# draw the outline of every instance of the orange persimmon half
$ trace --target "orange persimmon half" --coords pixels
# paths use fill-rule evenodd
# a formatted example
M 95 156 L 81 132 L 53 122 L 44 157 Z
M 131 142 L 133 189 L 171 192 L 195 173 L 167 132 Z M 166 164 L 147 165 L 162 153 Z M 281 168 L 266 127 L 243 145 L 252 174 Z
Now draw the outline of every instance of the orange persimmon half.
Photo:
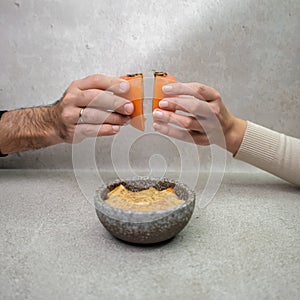
M 176 83 L 177 81 L 175 77 L 171 75 L 164 72 L 154 72 L 154 93 L 152 105 L 152 111 L 153 111 L 157 108 L 159 108 L 159 103 L 164 97 L 165 99 L 165 94 L 163 93 L 162 88 L 163 86 L 172 83 Z
M 130 115 L 131 119 L 130 124 L 134 127 L 144 132 L 145 128 L 145 127 L 144 123 L 146 119 L 145 119 L 143 111 L 143 99 L 144 95 L 143 90 L 143 75 L 140 73 L 136 74 L 129 74 L 125 76 L 121 76 L 120 78 L 128 81 L 130 85 L 130 89 L 129 90 L 125 95 L 125 97 L 133 103 L 134 109 L 133 113 Z

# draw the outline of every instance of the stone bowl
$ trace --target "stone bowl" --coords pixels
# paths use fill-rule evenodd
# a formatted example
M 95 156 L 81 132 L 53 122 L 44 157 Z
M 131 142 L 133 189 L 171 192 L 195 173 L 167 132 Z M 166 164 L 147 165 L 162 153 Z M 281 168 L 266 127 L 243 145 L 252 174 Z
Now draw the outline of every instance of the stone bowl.
M 141 177 L 137 178 L 122 180 L 119 179 L 105 184 L 97 190 L 94 198 L 96 211 L 98 218 L 105 228 L 115 237 L 127 242 L 139 244 L 151 244 L 165 241 L 170 239 L 180 232 L 186 226 L 190 219 L 194 210 L 195 204 L 195 193 L 184 184 L 178 181 L 165 178 L 161 179 L 148 177 Z M 122 183 L 128 189 L 132 191 L 139 191 L 153 187 L 159 190 L 163 190 L 169 187 L 173 187 L 176 194 L 179 198 L 185 202 L 175 207 L 163 210 L 159 210 L 147 212 L 142 212 L 117 208 L 106 204 L 107 193 L 112 190 Z

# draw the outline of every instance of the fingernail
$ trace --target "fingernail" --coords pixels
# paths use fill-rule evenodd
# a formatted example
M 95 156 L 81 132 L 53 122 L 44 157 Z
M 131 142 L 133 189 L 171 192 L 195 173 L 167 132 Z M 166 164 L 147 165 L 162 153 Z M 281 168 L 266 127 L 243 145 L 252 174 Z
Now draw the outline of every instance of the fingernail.
M 120 131 L 120 126 L 114 125 L 112 126 L 113 132 L 115 132 L 116 133 Z
M 122 81 L 120 84 L 120 88 L 121 92 L 126 92 L 129 88 L 129 83 L 126 81 Z
M 159 107 L 161 108 L 165 108 L 168 107 L 168 101 L 164 100 L 161 100 L 159 103 Z
M 169 92 L 174 88 L 170 85 L 166 85 L 162 87 L 163 92 L 169 93 L 167 92 Z
M 153 128 L 156 130 L 160 130 L 162 128 L 161 125 L 160 125 L 157 123 L 153 123 Z
M 126 113 L 131 114 L 132 113 L 134 108 L 133 109 L 133 104 L 129 102 L 125 104 L 124 107 Z
M 162 112 L 158 110 L 154 110 L 153 115 L 154 117 L 161 118 L 163 117 L 163 113 Z

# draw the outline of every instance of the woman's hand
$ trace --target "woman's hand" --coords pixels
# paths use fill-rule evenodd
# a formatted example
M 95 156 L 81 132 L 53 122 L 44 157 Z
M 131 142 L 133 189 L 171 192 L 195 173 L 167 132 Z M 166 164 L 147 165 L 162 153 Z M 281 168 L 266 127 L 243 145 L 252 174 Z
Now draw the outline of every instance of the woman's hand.
M 155 121 L 153 125 L 154 129 L 161 133 L 181 140 L 195 143 L 201 145 L 217 144 L 234 154 L 237 152 L 242 141 L 246 128 L 246 121 L 236 118 L 228 111 L 223 102 L 220 94 L 214 89 L 199 83 L 175 83 L 163 87 L 163 91 L 166 96 L 159 104 L 160 109 L 156 109 L 153 113 Z M 184 114 L 178 112 L 184 112 Z

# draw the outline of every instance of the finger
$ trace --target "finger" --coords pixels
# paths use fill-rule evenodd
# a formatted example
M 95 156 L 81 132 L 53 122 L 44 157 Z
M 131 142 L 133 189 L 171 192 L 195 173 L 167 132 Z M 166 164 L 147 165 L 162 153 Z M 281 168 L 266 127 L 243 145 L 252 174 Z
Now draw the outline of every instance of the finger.
M 73 88 L 77 88 L 81 90 L 96 89 L 104 90 L 108 90 L 114 88 L 116 92 L 117 91 L 121 93 L 128 92 L 126 91 L 130 88 L 129 87 L 128 83 L 124 80 L 118 78 L 107 76 L 100 74 L 95 74 L 73 82 L 72 83 L 70 87 Z
M 190 131 L 182 129 L 176 128 L 167 124 L 168 123 L 166 123 L 157 122 L 153 124 L 153 128 L 157 131 L 163 134 L 176 139 L 181 140 L 185 142 L 194 143 L 200 145 L 209 145 L 209 141 L 206 135 L 207 134 L 197 132 L 195 131 Z
M 119 79 L 122 81 L 118 84 L 115 84 L 108 88 L 107 91 L 109 91 L 117 95 L 124 95 L 129 91 L 130 87 L 130 86 L 129 82 L 123 79 Z
M 123 125 L 127 124 L 130 120 L 130 116 L 125 116 L 117 113 L 109 112 L 88 107 L 83 110 L 81 114 L 81 117 L 76 120 L 75 122 L 90 124 L 106 124 L 119 125 Z
M 120 126 L 116 125 L 102 124 L 102 125 L 82 124 L 78 124 L 76 128 L 75 137 L 74 135 L 74 140 L 81 139 L 82 141 L 82 136 L 84 137 L 88 137 L 107 136 L 114 135 L 120 131 Z
M 79 107 L 87 107 L 87 106 L 99 109 L 106 110 L 111 110 L 126 115 L 131 115 L 134 109 L 133 105 L 130 101 L 126 99 L 105 91 L 101 91 L 92 89 L 92 90 L 81 91 L 76 98 L 74 104 Z
M 63 100 L 65 104 L 72 106 L 79 107 L 83 107 L 88 106 L 91 101 L 92 101 L 97 97 L 104 93 L 103 91 L 96 89 L 91 89 L 83 91 L 79 90 L 80 89 L 76 89 L 71 92 L 67 93 Z
M 169 98 L 165 98 L 161 101 L 159 103 L 159 107 L 164 110 L 174 111 L 179 110 L 195 115 L 197 117 L 201 118 L 211 114 L 211 111 L 209 106 L 207 102 L 203 101 L 201 101 L 198 99 L 194 97 L 188 96 L 181 96 L 183 97 Z
M 169 111 L 165 111 L 156 109 L 153 113 L 154 118 L 159 122 L 168 123 L 169 123 L 185 128 L 185 129 L 197 131 L 204 132 L 203 128 L 201 125 L 199 120 L 192 116 L 188 116 L 182 115 Z
M 213 101 L 221 98 L 221 95 L 213 88 L 200 83 L 196 83 L 195 82 L 191 83 L 176 83 L 167 85 L 163 87 L 163 90 L 166 95 L 176 96 L 177 95 L 188 95 L 196 97 L 198 99 L 208 101 Z

